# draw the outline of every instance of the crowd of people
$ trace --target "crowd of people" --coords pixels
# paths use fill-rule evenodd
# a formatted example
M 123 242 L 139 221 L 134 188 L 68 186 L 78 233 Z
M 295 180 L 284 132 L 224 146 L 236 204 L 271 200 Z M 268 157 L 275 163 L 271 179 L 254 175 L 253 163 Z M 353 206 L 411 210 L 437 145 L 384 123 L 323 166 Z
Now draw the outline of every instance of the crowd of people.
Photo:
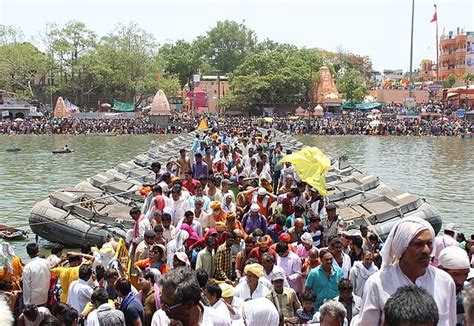
M 444 106 L 440 103 L 422 103 L 412 109 L 400 104 L 386 104 L 375 113 L 362 111 L 353 111 L 346 114 L 336 114 L 324 117 L 300 117 L 296 120 L 291 115 L 275 116 L 271 125 L 281 131 L 297 134 L 336 135 L 365 135 L 398 136 L 404 135 L 417 136 L 453 136 L 462 137 L 474 134 L 474 122 L 469 120 L 456 118 L 451 107 Z M 146 116 L 134 119 L 86 120 L 47 117 L 40 119 L 15 120 L 7 119 L 0 122 L 0 134 L 68 134 L 113 133 L 121 135 L 176 133 L 185 133 L 193 130 L 204 116 L 200 115 L 193 116 L 185 112 L 171 115 L 169 124 L 166 128 L 153 123 Z M 239 126 L 246 126 L 263 119 L 240 116 L 238 117 L 226 117 L 225 120 Z M 410 113 L 442 113 L 438 116 L 422 118 L 406 115 Z M 217 120 L 215 116 L 210 120 Z
M 326 326 L 359 325 L 471 325 L 474 321 L 474 284 L 470 284 L 474 259 L 474 240 L 466 238 L 451 225 L 445 225 L 443 235 L 436 236 L 430 223 L 418 217 L 407 217 L 398 221 L 384 242 L 366 225 L 351 227 L 338 215 L 338 209 L 314 187 L 302 181 L 291 163 L 283 159 L 283 153 L 292 154 L 269 132 L 261 134 L 257 128 L 237 128 L 230 123 L 223 128 L 203 131 L 197 134 L 191 148 L 181 150 L 174 161 L 153 163 L 150 168 L 156 180 L 140 189 L 144 201 L 141 207 L 132 207 L 129 213 L 135 224 L 123 241 L 108 236 L 103 244 L 85 244 L 79 253 L 64 253 L 61 245 L 53 245 L 50 256 L 42 257 L 37 243 L 29 243 L 26 248 L 30 259 L 25 265 L 6 241 L 2 242 L 1 258 L 0 291 L 5 301 L 0 300 L 0 324 L 35 325 L 185 325 L 321 325 Z M 124 256 L 121 248 L 125 242 L 128 254 Z M 139 276 L 136 283 L 132 277 L 135 272 Z

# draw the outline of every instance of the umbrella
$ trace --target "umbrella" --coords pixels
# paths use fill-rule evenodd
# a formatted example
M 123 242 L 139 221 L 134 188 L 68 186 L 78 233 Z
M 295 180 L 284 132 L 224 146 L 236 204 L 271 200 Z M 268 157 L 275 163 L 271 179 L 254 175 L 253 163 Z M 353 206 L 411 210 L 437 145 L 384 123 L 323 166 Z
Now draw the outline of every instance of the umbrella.
M 20 122 L 21 122 L 25 120 L 21 118 L 17 118 L 13 121 Z
M 113 106 L 112 105 L 108 103 L 105 103 L 101 104 L 101 107 L 105 109 L 109 109 Z
M 297 120 L 300 118 L 297 116 L 291 116 L 287 119 L 292 120 Z
M 370 127 L 375 128 L 379 126 L 380 122 L 379 120 L 374 120 L 370 122 L 369 125 Z

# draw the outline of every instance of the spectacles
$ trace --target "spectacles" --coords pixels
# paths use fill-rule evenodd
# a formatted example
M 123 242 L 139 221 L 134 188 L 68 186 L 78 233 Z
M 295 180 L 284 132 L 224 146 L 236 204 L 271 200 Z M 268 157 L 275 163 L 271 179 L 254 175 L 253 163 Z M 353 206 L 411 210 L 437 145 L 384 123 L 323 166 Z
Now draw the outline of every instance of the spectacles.
M 162 309 L 166 312 L 169 312 L 183 305 L 183 303 L 177 303 L 170 306 L 162 301 L 161 304 Z

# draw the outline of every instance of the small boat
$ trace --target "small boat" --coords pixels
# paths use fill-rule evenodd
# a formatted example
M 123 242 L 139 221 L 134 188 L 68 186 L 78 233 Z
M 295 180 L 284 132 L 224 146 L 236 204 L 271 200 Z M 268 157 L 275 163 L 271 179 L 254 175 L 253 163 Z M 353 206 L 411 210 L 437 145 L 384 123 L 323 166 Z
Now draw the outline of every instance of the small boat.
M 75 151 L 73 150 L 69 150 L 71 149 L 66 150 L 62 149 L 63 150 L 54 150 L 53 149 L 52 154 L 65 154 L 72 153 Z
M 22 148 L 18 147 L 9 147 L 11 148 L 7 148 L 6 151 L 7 152 L 18 152 L 22 151 Z
M 0 224 L 0 238 L 11 240 L 15 240 L 24 239 L 28 233 L 27 231 L 14 228 L 6 225 Z

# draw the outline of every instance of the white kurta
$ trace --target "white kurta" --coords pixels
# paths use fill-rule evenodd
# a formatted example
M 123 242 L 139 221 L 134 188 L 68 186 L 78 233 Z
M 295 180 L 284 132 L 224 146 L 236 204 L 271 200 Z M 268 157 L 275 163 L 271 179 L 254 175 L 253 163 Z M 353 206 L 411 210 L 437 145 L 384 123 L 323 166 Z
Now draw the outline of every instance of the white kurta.
M 48 293 L 50 281 L 50 266 L 47 260 L 37 257 L 35 257 L 25 266 L 23 272 L 22 276 L 23 284 L 23 299 L 25 305 L 31 304 L 42 305 L 47 303 L 48 299 Z
M 257 286 L 255 290 L 251 295 L 250 293 L 250 289 L 247 283 L 248 282 L 242 282 L 237 285 L 234 290 L 234 296 L 243 299 L 244 301 L 248 299 L 265 298 L 265 297 L 270 291 L 263 283 L 259 281 Z
M 223 301 L 219 299 L 211 308 L 215 310 L 216 314 L 218 315 L 230 323 L 231 321 L 230 312 L 226 305 Z
M 370 277 L 367 281 L 365 286 L 361 309 L 362 313 L 357 316 L 352 322 L 353 326 L 362 325 L 372 326 L 377 325 L 383 325 L 383 309 L 386 302 L 391 295 L 400 287 L 407 285 L 413 285 L 410 279 L 403 273 L 398 264 L 382 269 Z M 445 272 L 429 265 L 426 273 L 417 279 L 415 284 L 425 289 L 433 296 L 438 308 L 439 316 L 439 326 L 448 326 L 456 324 L 456 298 L 454 280 Z
M 297 294 L 301 293 L 303 285 L 303 281 L 301 272 L 302 268 L 302 262 L 299 256 L 294 253 L 290 251 L 287 257 L 283 257 L 277 256 L 277 266 L 281 267 L 285 272 L 287 276 L 290 287 L 294 289 Z
M 351 267 L 351 261 L 350 256 L 343 252 L 342 254 L 343 258 L 343 261 L 342 266 L 339 266 L 339 265 L 335 259 L 333 258 L 332 262 L 332 266 L 341 268 L 343 271 L 344 278 L 349 278 L 349 274 Z

